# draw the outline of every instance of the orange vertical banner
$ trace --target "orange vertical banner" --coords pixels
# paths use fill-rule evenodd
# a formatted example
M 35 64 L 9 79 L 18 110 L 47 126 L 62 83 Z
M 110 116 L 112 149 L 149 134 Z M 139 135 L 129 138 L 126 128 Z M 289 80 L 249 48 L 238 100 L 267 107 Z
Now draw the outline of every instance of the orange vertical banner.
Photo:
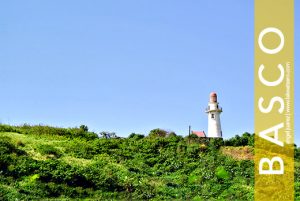
M 285 201 L 294 200 L 294 118 L 293 114 L 294 106 L 294 80 L 293 76 L 294 70 L 294 0 L 255 0 L 255 101 L 255 196 L 255 200 L 277 201 Z

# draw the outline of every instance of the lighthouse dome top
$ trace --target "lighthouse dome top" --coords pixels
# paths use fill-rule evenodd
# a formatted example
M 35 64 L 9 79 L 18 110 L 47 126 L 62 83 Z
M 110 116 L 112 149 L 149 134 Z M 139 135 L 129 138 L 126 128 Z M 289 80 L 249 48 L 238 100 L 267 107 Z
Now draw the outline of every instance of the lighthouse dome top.
M 211 92 L 210 95 L 210 102 L 217 102 L 217 96 L 216 92 Z
M 216 92 L 212 92 L 211 91 L 210 96 L 217 96 Z

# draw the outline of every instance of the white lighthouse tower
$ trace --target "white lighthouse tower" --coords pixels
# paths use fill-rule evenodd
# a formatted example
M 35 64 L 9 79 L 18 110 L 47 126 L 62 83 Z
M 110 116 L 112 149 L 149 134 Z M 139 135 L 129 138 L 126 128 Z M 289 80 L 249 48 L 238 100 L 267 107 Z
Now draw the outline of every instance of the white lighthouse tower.
M 206 109 L 206 113 L 208 114 L 208 130 L 207 137 L 218 138 L 222 138 L 222 132 L 220 119 L 220 115 L 222 111 L 222 109 L 223 108 L 219 107 L 219 103 L 217 101 L 217 95 L 215 92 L 211 92 L 213 93 L 210 93 L 210 100 Z

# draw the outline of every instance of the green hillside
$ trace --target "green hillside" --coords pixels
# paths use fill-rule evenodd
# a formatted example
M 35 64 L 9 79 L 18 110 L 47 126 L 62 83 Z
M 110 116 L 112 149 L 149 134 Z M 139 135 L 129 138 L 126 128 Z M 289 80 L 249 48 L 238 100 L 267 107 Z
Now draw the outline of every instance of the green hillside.
M 0 125 L 0 200 L 87 200 L 91 199 L 100 200 L 253 200 L 254 190 L 253 136 L 247 133 L 224 141 L 220 139 L 209 140 L 199 138 L 193 135 L 185 138 L 159 129 L 154 129 L 146 136 L 138 134 L 132 134 L 127 138 L 119 138 L 113 133 L 102 132 L 99 136 L 95 133 L 89 132 L 87 126 L 81 126 L 77 128 L 57 128 L 46 126 L 31 126 L 27 125 L 19 126 Z M 300 201 L 299 161 L 296 166 L 296 180 L 297 196 Z M 298 159 L 300 154 L 299 147 L 296 153 Z

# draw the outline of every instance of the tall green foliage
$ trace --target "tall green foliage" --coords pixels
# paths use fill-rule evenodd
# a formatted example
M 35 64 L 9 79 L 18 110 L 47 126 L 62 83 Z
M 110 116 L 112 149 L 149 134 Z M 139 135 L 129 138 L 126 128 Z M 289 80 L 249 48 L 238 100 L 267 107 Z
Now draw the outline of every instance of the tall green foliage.
M 239 160 L 223 155 L 218 149 L 228 143 L 236 147 L 240 143 L 249 145 L 252 135 L 245 134 L 225 142 L 221 139 L 208 139 L 178 136 L 159 129 L 153 129 L 147 137 L 137 134 L 132 134 L 127 138 L 112 138 L 90 137 L 90 133 L 87 128 L 83 127 L 72 129 L 66 129 L 38 126 L 32 126 L 11 127 L 18 130 L 25 142 L 21 147 L 16 144 L 19 139 L 14 138 L 12 132 L 10 137 L 0 137 L 0 200 L 30 200 L 76 198 L 83 199 L 114 200 L 253 200 L 254 172 L 252 160 Z M 27 136 L 38 140 L 38 144 L 31 144 Z M 43 158 L 36 158 L 32 151 L 37 152 Z M 299 178 L 296 182 L 296 189 L 300 189 Z M 0 136 L 10 136 L 5 130 Z M 296 175 L 299 175 L 299 166 L 296 166 Z M 52 155 L 56 157 L 48 157 Z

